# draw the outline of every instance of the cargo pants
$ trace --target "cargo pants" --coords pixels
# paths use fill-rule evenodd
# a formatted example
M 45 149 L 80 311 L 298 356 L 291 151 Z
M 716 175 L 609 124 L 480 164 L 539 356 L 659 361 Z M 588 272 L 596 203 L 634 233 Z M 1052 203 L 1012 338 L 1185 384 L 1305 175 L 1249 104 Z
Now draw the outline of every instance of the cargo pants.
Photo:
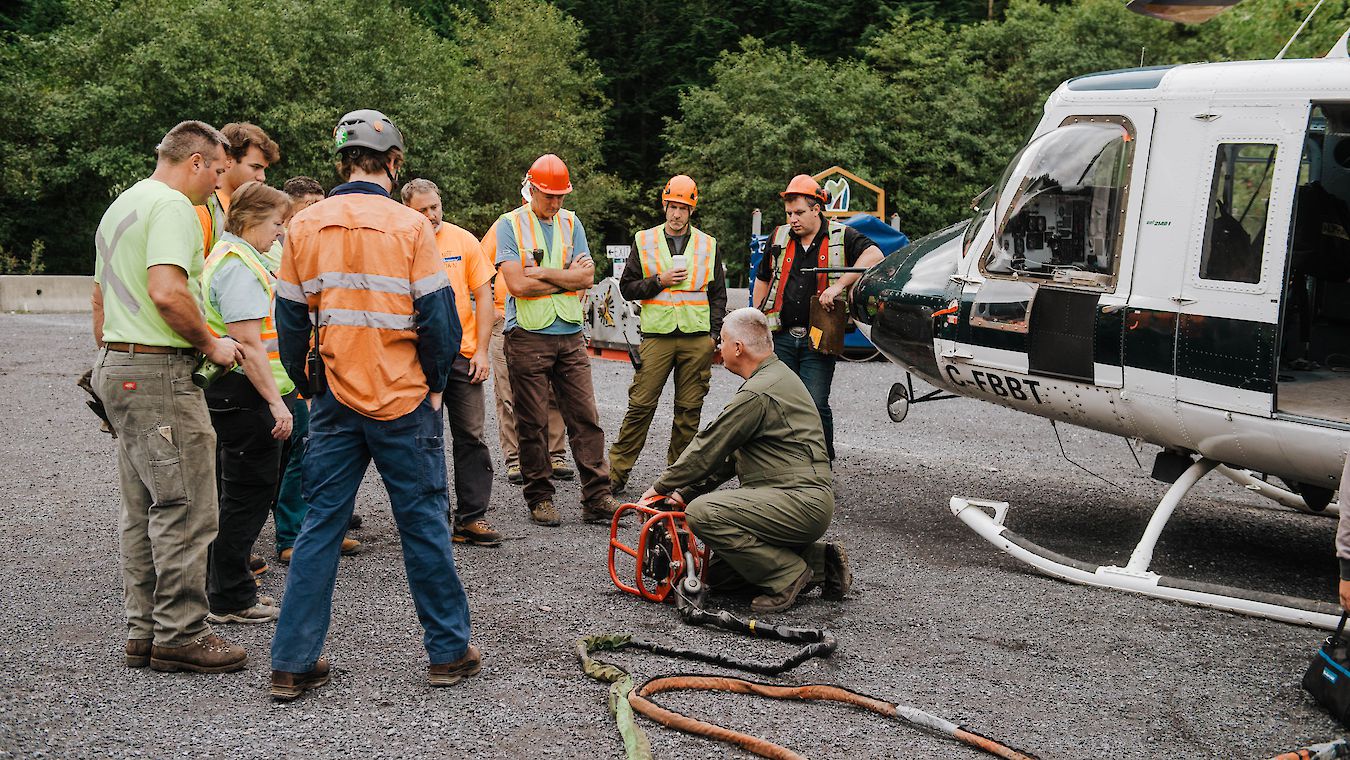
M 709 390 L 712 361 L 715 347 L 710 337 L 706 335 L 660 335 L 644 336 L 638 348 L 641 364 L 635 371 L 629 390 L 628 407 L 619 433 L 609 449 L 610 479 L 616 488 L 626 485 L 631 470 L 644 447 L 660 397 L 670 375 L 674 373 L 674 414 L 666 465 L 673 464 L 698 432 L 703 402 Z
M 709 585 L 717 592 L 733 592 L 747 585 L 772 593 L 782 592 L 810 566 L 816 580 L 823 580 L 825 571 L 825 543 L 819 541 L 829 526 L 833 515 L 833 492 L 830 488 L 812 487 L 748 487 L 717 491 L 695 498 L 686 508 L 686 519 L 695 536 L 712 552 L 714 564 L 722 567 L 708 567 Z
M 216 438 L 202 392 L 190 380 L 196 360 L 193 356 L 120 352 L 104 348 L 94 368 L 93 383 L 117 434 L 118 462 L 122 499 L 120 538 L 128 639 L 153 638 L 155 646 L 180 647 L 211 631 L 206 621 L 207 552 L 217 533 Z

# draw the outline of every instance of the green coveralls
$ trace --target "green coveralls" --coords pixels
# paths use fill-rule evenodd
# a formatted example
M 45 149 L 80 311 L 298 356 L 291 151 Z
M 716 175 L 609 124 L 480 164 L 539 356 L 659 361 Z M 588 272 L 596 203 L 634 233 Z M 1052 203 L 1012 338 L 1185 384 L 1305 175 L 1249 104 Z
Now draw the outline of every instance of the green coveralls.
M 665 495 L 678 490 L 688 501 L 686 512 L 690 529 L 718 558 L 745 581 L 775 594 L 785 589 L 809 566 L 817 579 L 824 579 L 825 544 L 818 541 L 830 524 L 834 505 L 831 473 L 820 415 L 800 378 L 772 354 L 745 381 L 716 420 L 700 431 L 679 459 L 653 484 L 656 491 Z M 735 474 L 739 479 L 741 488 L 719 491 L 712 490 Z

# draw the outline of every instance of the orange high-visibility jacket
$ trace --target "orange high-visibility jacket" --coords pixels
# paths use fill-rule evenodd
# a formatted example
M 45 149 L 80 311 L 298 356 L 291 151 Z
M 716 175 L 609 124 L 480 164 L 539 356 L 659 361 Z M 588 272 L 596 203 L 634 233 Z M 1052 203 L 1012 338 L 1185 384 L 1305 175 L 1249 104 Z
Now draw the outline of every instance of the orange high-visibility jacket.
M 329 391 L 344 405 L 373 419 L 392 420 L 412 412 L 431 391 L 439 392 L 444 388 L 454 356 L 458 353 L 461 333 L 450 285 L 428 219 L 391 198 L 374 185 L 357 182 L 338 187 L 332 196 L 298 213 L 290 223 L 276 289 L 281 361 L 303 392 L 308 389 L 304 358 L 309 346 L 309 319 L 316 320 Z

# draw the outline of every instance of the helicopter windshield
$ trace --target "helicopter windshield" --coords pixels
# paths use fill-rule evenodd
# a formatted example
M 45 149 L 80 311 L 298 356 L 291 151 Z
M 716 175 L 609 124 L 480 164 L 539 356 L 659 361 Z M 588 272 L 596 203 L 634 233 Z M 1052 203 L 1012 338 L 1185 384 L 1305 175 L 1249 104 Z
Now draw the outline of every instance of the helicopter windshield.
M 1114 286 L 1133 143 L 1127 121 L 1113 117 L 1079 117 L 1033 141 L 1016 156 L 996 191 L 991 192 L 999 225 L 981 268 L 986 274 L 1038 279 L 1110 290 Z

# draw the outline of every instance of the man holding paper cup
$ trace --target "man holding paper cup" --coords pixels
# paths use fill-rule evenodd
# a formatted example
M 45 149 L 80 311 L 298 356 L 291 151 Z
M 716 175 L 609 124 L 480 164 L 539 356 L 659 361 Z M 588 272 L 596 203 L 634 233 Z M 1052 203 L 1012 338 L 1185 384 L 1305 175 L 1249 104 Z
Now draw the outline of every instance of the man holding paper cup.
M 625 266 L 619 288 L 625 300 L 641 302 L 641 341 L 625 417 L 619 434 L 609 451 L 611 489 L 617 494 L 624 489 L 633 466 L 644 445 L 662 391 L 672 371 L 675 377 L 674 417 L 666 465 L 675 463 L 698 431 L 704 397 L 708 392 L 713 358 L 726 308 L 725 274 L 715 239 L 692 226 L 690 219 L 699 198 L 696 184 L 689 176 L 679 174 L 668 181 L 661 195 L 666 223 L 637 233 L 635 243 L 636 267 L 631 261 Z
M 758 270 L 751 303 L 763 311 L 772 330 L 776 356 L 801 377 L 821 416 L 830 460 L 835 459 L 832 418 L 829 397 L 836 362 L 843 345 L 822 344 L 822 337 L 839 334 L 847 317 L 847 293 L 861 275 L 857 273 L 809 274 L 802 269 L 821 267 L 870 267 L 883 259 L 883 254 L 871 240 L 850 226 L 826 218 L 825 210 L 831 195 L 812 177 L 803 173 L 793 178 L 781 194 L 788 223 L 775 229 L 763 265 Z

